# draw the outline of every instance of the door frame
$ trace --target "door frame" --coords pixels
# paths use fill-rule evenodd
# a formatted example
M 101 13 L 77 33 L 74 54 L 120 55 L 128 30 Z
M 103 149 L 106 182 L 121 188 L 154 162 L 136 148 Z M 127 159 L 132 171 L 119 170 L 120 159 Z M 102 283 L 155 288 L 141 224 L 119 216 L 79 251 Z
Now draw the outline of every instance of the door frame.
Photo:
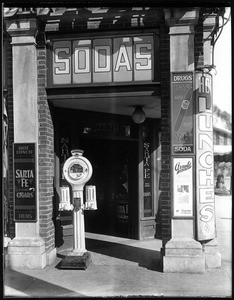
M 143 240 L 149 238 L 156 237 L 156 215 L 158 211 L 159 207 L 159 202 L 160 188 L 159 184 L 160 172 L 161 157 L 160 138 L 160 119 L 149 119 L 144 122 L 149 122 L 149 125 L 152 129 L 151 135 L 149 140 L 152 146 L 152 151 L 150 154 L 151 164 L 151 168 L 150 172 L 151 176 L 151 180 L 152 206 L 152 215 L 148 217 L 144 217 L 144 161 L 143 157 L 144 155 L 143 151 L 144 151 L 143 129 L 144 123 L 140 125 L 139 130 L 139 159 L 138 176 L 139 180 L 138 185 L 139 192 L 138 203 L 139 210 L 138 219 L 139 223 L 138 226 L 139 230 L 138 235 L 139 240 Z M 152 231 L 154 233 L 152 236 Z

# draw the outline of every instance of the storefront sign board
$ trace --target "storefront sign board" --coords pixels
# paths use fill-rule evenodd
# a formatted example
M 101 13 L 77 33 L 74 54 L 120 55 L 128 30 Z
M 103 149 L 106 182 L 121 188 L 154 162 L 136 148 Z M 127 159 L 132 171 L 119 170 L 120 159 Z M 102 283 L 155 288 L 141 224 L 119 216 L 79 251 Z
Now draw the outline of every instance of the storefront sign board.
M 181 72 L 179 73 L 172 73 L 171 78 L 171 95 L 172 99 L 171 104 L 171 119 L 172 125 L 171 129 L 172 135 L 172 155 L 183 154 L 194 154 L 194 113 L 193 90 L 193 72 Z
M 173 195 L 174 199 L 173 212 L 174 217 L 193 217 L 193 158 L 173 158 Z
M 216 237 L 215 214 L 214 176 L 214 165 L 213 142 L 213 124 L 212 101 L 212 76 L 209 74 L 204 74 L 200 73 L 196 73 L 196 171 L 197 183 L 196 187 L 197 227 L 197 237 L 199 241 L 212 239 Z
M 114 37 L 86 39 L 60 40 L 53 41 L 51 60 L 52 71 L 50 67 L 51 74 L 51 86 L 64 85 L 79 85 L 111 83 L 138 82 L 152 82 L 154 78 L 154 39 L 153 35 L 148 35 L 130 36 L 118 36 Z
M 35 147 L 35 143 L 14 143 L 13 147 L 14 159 L 14 168 L 13 172 L 14 176 L 14 213 L 14 219 L 16 222 L 25 221 L 30 222 L 37 221 L 37 204 L 36 197 L 37 193 L 36 182 L 36 166 Z

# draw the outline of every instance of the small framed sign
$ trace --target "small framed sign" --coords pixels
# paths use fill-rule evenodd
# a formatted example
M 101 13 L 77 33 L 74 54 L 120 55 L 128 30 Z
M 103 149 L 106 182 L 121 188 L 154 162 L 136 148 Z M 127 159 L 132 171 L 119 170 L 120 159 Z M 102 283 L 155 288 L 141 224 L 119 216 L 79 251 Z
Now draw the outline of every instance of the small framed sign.
M 171 96 L 172 100 L 171 105 L 171 117 L 172 151 L 172 155 L 177 155 L 194 154 L 194 111 L 193 88 L 193 72 L 177 72 L 171 74 Z
M 173 184 L 173 199 L 174 197 L 173 206 L 173 217 L 193 217 L 193 192 L 194 194 L 193 187 L 193 158 L 173 158 L 173 179 L 174 177 Z
M 35 143 L 13 143 L 13 175 L 14 203 L 14 220 L 17 222 L 33 222 L 37 221 L 37 203 L 36 172 Z

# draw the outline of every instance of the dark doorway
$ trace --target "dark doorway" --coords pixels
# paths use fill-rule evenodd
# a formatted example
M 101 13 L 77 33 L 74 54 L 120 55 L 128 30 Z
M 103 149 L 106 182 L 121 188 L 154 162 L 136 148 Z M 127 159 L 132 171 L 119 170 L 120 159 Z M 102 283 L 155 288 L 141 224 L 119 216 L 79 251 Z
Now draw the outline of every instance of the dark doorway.
M 89 159 L 93 167 L 93 176 L 87 184 L 96 186 L 97 200 L 97 205 L 98 209 L 93 211 L 85 211 L 85 231 L 102 234 L 106 234 L 128 238 L 138 238 L 138 142 L 112 139 L 90 138 L 84 138 L 82 137 L 79 142 L 81 150 L 84 150 L 84 156 Z
M 90 210 L 84 211 L 85 217 L 85 230 L 86 232 L 123 237 L 134 239 L 139 239 L 139 187 L 139 159 L 141 150 L 139 140 L 139 127 L 132 121 L 131 117 L 80 111 L 65 109 L 62 110 L 58 109 L 56 113 L 56 143 L 55 148 L 57 160 L 56 161 L 55 174 L 56 178 L 55 187 L 56 191 L 55 204 L 56 233 L 59 246 L 65 239 L 73 234 L 73 214 L 71 210 L 58 210 L 60 200 L 60 188 L 69 184 L 63 177 L 62 171 L 64 162 L 71 156 L 71 150 L 80 149 L 84 151 L 84 156 L 91 162 L 93 169 L 93 173 L 91 178 L 86 185 L 95 185 L 97 196 L 97 210 Z M 70 192 L 72 196 L 72 190 L 70 185 Z

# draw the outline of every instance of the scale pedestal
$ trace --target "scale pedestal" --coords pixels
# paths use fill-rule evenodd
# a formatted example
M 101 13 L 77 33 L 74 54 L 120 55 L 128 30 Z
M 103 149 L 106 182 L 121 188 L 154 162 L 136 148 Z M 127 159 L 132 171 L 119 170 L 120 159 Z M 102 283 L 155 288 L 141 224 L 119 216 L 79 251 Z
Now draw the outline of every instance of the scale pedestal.
M 91 262 L 91 256 L 89 252 L 88 251 L 80 253 L 75 253 L 77 252 L 73 251 L 67 255 L 61 262 L 60 264 L 60 268 L 65 269 L 76 269 L 85 270 Z
M 86 269 L 91 261 L 91 256 L 89 252 L 87 252 L 85 245 L 84 213 L 84 209 L 83 192 L 84 186 L 92 176 L 92 167 L 90 163 L 83 155 L 83 150 L 72 150 L 72 157 L 68 158 L 64 165 L 63 169 L 64 175 L 67 181 L 72 185 L 73 193 L 73 220 L 74 236 L 73 251 L 67 254 L 67 256 L 62 260 L 60 264 L 60 268 L 73 269 Z

